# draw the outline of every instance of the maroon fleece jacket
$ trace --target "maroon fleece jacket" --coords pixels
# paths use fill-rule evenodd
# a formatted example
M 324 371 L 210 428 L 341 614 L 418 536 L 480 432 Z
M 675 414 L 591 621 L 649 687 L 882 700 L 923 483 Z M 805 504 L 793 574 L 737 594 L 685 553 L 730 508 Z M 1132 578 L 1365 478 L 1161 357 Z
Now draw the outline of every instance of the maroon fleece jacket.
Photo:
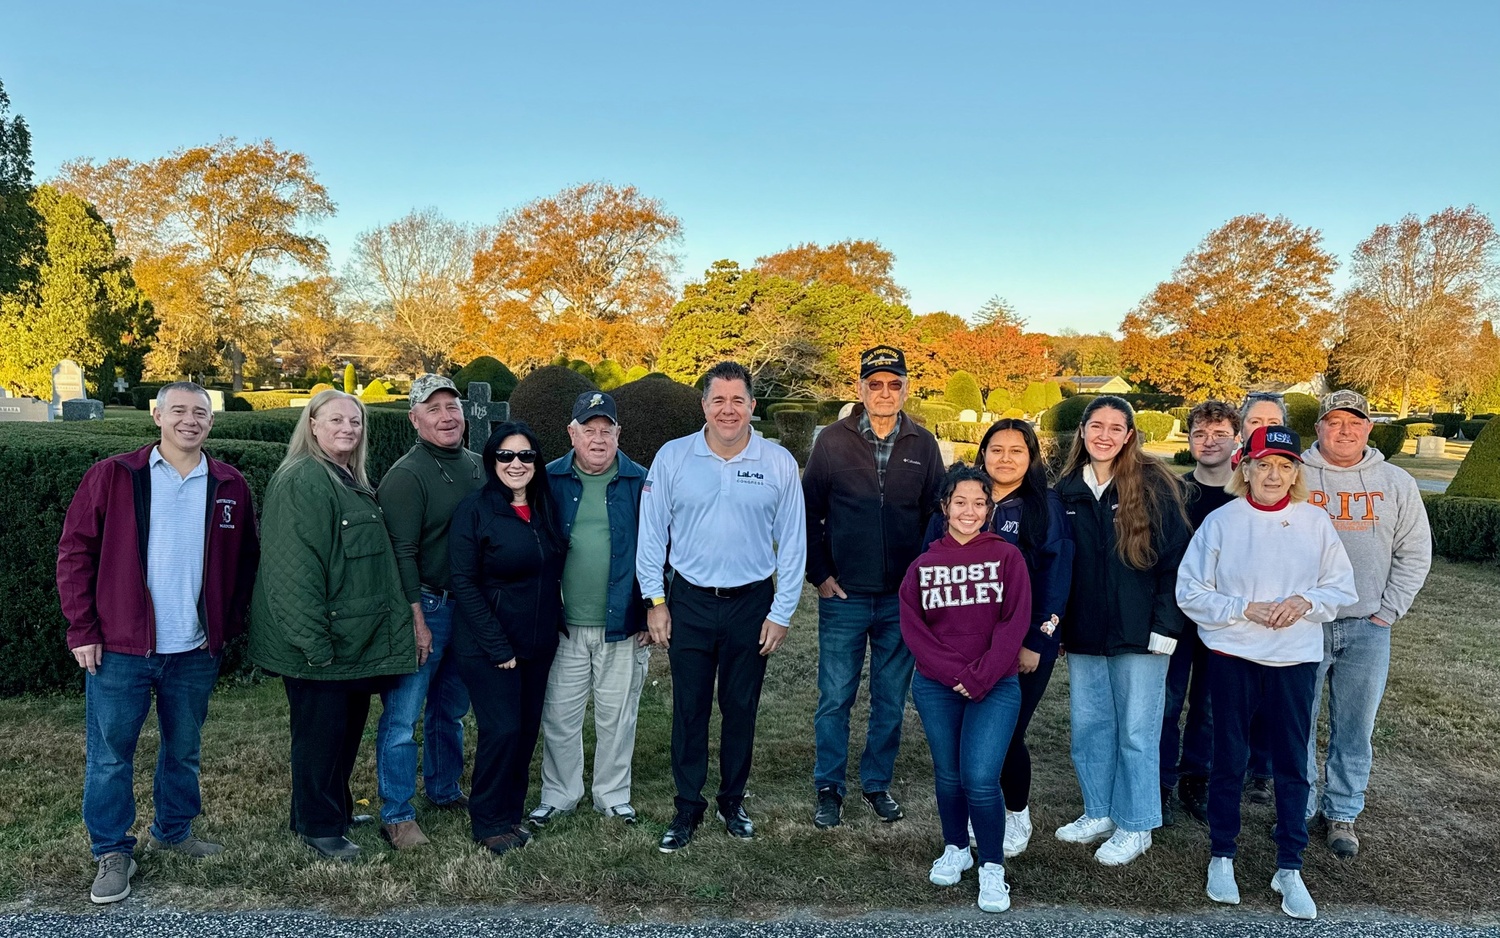
M 1021 551 L 993 533 L 983 532 L 961 545 L 950 534 L 933 543 L 910 567 L 899 590 L 902 636 L 913 655 L 919 673 L 950 688 L 962 684 L 973 700 L 981 700 L 1001 680 L 1017 673 L 1019 651 L 1028 631 L 1031 606 L 1030 577 Z

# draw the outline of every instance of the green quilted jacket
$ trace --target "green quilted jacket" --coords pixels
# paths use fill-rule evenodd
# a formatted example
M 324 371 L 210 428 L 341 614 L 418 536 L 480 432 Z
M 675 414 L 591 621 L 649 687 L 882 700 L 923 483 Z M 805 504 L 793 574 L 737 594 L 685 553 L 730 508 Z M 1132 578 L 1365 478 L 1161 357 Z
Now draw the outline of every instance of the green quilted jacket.
M 321 463 L 311 459 L 276 473 L 267 489 L 261 521 L 262 552 L 250 610 L 250 655 L 256 666 L 281 675 L 307 679 L 342 680 L 410 673 L 417 669 L 412 610 L 404 597 L 392 547 L 376 497 L 336 481 Z

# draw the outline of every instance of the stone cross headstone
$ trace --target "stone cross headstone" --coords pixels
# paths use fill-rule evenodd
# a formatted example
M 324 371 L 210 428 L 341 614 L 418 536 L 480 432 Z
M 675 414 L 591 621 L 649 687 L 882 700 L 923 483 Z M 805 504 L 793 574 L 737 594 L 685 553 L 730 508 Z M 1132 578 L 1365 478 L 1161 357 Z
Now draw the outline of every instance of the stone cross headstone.
M 63 359 L 52 370 L 52 404 L 55 409 L 59 408 L 63 401 L 87 398 L 84 381 L 84 370 L 72 359 Z
M 491 386 L 486 382 L 470 382 L 467 391 L 468 397 L 462 404 L 465 417 L 468 424 L 468 448 L 476 453 L 482 450 L 492 431 L 495 424 L 509 420 L 509 403 L 491 401 Z
M 87 399 L 83 400 L 63 400 L 61 413 L 63 421 L 96 420 L 104 419 L 104 404 L 100 401 Z
M 123 394 L 128 392 L 130 386 L 128 381 L 122 377 L 117 377 L 115 380 L 115 389 L 116 393 Z

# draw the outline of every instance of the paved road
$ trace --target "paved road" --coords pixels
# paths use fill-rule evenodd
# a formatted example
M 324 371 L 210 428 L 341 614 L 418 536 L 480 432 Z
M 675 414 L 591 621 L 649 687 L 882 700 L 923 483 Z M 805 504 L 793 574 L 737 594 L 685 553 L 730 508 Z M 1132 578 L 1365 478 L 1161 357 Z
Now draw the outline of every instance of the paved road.
M 1286 934 L 1304 938 L 1497 938 L 1500 928 L 1478 928 L 1374 917 L 1345 917 L 1300 924 L 1280 916 L 1226 913 L 1191 917 L 1149 918 L 1070 911 L 1035 910 L 991 917 L 974 910 L 915 920 L 884 915 L 845 920 L 827 920 L 804 917 L 759 923 L 731 922 L 605 925 L 584 916 L 515 916 L 473 911 L 435 915 L 392 916 L 370 919 L 338 919 L 303 913 L 198 914 L 167 911 L 126 911 L 117 909 L 82 915 L 28 914 L 0 916 L 0 934 L 9 938 L 308 938 L 465 938 L 492 935 L 508 938 L 829 938 L 950 938 L 1003 933 L 1008 938 L 1245 938 L 1277 938 Z

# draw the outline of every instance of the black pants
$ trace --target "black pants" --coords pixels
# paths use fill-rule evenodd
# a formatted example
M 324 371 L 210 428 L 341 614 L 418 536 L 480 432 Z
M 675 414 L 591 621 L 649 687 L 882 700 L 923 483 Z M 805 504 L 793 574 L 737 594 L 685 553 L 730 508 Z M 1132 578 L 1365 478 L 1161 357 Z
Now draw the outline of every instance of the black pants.
M 1214 756 L 1209 790 L 1208 811 L 1212 856 L 1234 858 L 1241 825 L 1241 792 L 1249 758 L 1252 723 L 1265 732 L 1270 746 L 1277 820 L 1274 831 L 1278 869 L 1300 869 L 1308 838 L 1305 815 L 1308 798 L 1307 755 L 1318 661 L 1274 668 L 1228 655 L 1210 654 L 1208 664 L 1214 720 Z
M 1043 658 L 1034 672 L 1017 674 L 1020 691 L 1020 705 L 1017 720 L 1003 764 L 1000 780 L 1006 810 L 1019 812 L 1028 806 L 1032 775 L 1032 765 L 1029 751 L 1025 743 L 1025 733 L 1031 719 L 1049 684 L 1056 660 Z
M 311 837 L 344 836 L 353 815 L 354 800 L 349 785 L 372 698 L 387 682 L 380 679 L 340 680 L 313 680 L 283 677 L 290 710 L 292 787 L 290 827 L 293 832 Z
M 719 708 L 721 717 L 719 806 L 732 808 L 743 798 L 751 767 L 757 712 L 768 659 L 760 654 L 760 633 L 775 594 L 770 578 L 737 595 L 721 599 L 676 577 L 671 586 L 668 597 L 672 628 L 668 651 L 673 681 L 672 761 L 677 810 L 700 818 L 708 806 L 702 795 L 707 775 L 709 723 L 717 678 Z
M 1182 777 L 1207 779 L 1211 771 L 1213 755 L 1213 731 L 1207 660 L 1210 654 L 1194 625 L 1182 634 L 1171 657 L 1167 674 L 1163 722 L 1160 745 L 1160 783 L 1163 788 L 1175 788 Z M 1187 708 L 1185 726 L 1182 719 L 1184 704 Z
M 469 692 L 478 730 L 469 806 L 472 834 L 476 841 L 508 832 L 522 821 L 529 783 L 530 767 L 540 733 L 542 709 L 553 653 L 544 657 L 518 658 L 515 668 L 499 669 L 481 657 L 458 655 L 459 673 Z

